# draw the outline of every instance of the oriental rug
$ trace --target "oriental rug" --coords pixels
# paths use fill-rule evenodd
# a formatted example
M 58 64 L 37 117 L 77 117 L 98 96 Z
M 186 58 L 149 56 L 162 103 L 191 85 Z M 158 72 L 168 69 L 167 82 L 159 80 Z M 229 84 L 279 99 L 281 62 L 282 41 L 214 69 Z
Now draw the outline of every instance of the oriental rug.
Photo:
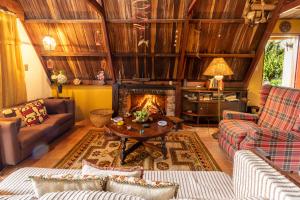
M 137 149 L 126 157 L 126 165 L 120 165 L 120 154 L 121 148 L 119 140 L 116 136 L 110 135 L 104 132 L 94 130 L 90 130 L 76 146 L 61 160 L 56 164 L 55 168 L 76 169 L 80 169 L 82 166 L 82 160 L 84 159 L 99 166 L 109 166 L 113 167 L 128 166 L 143 166 L 145 170 L 181 170 L 204 171 L 220 171 L 220 168 L 200 139 L 196 132 L 183 130 L 184 131 L 171 132 L 166 136 L 167 158 L 165 161 L 162 157 L 162 153 L 159 151 L 149 147 L 142 146 Z M 147 141 L 159 147 L 160 147 L 160 141 L 155 139 Z M 127 145 L 133 145 L 135 141 L 128 140 Z

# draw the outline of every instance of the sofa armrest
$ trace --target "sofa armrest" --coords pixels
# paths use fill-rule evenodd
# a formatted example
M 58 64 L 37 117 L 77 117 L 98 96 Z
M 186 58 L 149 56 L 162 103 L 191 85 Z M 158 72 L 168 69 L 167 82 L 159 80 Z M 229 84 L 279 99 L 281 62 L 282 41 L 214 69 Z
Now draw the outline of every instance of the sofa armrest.
M 12 118 L 1 118 L 0 121 L 0 130 L 1 128 L 0 135 L 0 139 L 1 149 L 3 157 L 3 161 L 7 164 L 16 164 L 16 161 L 20 159 L 20 144 L 19 144 L 17 136 L 19 132 L 21 125 L 21 119 L 19 118 L 14 117 Z
M 75 113 L 75 111 L 74 100 L 64 99 L 57 99 L 47 98 L 49 99 L 44 99 L 44 101 L 48 114 L 54 114 L 71 113 Z
M 223 113 L 223 119 L 228 119 L 245 120 L 250 121 L 257 122 L 258 118 L 258 115 L 254 114 L 240 112 L 234 111 L 224 110 Z
M 245 150 L 241 150 L 236 152 L 234 159 L 233 176 L 233 184 L 235 196 L 238 198 L 257 197 L 261 197 L 267 199 L 272 199 L 276 200 L 283 199 L 282 197 L 293 197 L 299 195 L 300 191 L 299 187 L 283 175 L 278 170 L 271 166 L 264 160 L 250 151 Z

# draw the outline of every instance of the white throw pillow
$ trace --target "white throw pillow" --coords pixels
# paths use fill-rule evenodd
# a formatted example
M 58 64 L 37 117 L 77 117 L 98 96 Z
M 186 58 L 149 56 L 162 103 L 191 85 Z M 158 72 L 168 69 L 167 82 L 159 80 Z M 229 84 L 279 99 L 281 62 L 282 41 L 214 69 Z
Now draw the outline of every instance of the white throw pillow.
M 63 174 L 59 175 L 50 175 L 30 176 L 29 178 L 32 182 L 35 194 L 39 198 L 45 194 L 46 193 L 53 192 L 72 191 L 77 190 L 75 191 L 82 190 L 99 191 L 103 191 L 105 188 L 107 181 L 107 177 L 91 176 L 87 176 L 66 174 Z
M 125 168 L 109 167 L 101 167 L 84 160 L 83 159 L 82 166 L 82 175 L 87 175 L 106 176 L 111 176 L 115 175 L 122 176 L 134 177 L 143 178 L 143 174 L 144 170 L 143 167 L 138 166 L 129 168 L 123 167 Z
M 143 199 L 139 197 L 135 197 L 130 195 L 125 194 L 108 192 L 100 191 L 67 191 L 65 192 L 57 192 L 47 193 L 42 196 L 39 200 L 87 200 L 113 200 L 143 200 Z
M 118 193 L 123 193 L 141 197 L 147 200 L 168 200 L 174 197 L 176 198 L 179 185 L 175 183 L 156 181 L 145 180 L 143 179 L 133 177 L 119 176 L 113 176 L 109 178 L 109 179 L 106 186 L 106 190 L 111 192 Z

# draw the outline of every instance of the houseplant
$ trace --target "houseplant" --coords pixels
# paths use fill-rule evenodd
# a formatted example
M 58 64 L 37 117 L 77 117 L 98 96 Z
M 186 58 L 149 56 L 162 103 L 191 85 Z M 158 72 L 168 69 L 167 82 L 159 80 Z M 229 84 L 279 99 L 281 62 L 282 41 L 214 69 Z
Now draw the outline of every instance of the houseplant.
M 57 97 L 59 96 L 58 94 L 62 93 L 63 85 L 68 82 L 66 81 L 68 80 L 66 75 L 65 75 L 63 71 L 59 71 L 59 72 L 57 75 L 53 70 L 52 76 L 51 74 L 51 79 L 54 84 L 56 84 L 57 88 Z

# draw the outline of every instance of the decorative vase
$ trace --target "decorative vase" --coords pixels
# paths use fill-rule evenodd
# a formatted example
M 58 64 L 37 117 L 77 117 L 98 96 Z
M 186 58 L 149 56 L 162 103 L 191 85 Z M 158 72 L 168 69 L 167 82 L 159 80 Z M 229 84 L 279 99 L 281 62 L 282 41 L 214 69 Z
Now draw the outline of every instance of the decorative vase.
M 61 94 L 62 92 L 63 86 L 60 84 L 58 84 L 57 87 L 58 93 Z

